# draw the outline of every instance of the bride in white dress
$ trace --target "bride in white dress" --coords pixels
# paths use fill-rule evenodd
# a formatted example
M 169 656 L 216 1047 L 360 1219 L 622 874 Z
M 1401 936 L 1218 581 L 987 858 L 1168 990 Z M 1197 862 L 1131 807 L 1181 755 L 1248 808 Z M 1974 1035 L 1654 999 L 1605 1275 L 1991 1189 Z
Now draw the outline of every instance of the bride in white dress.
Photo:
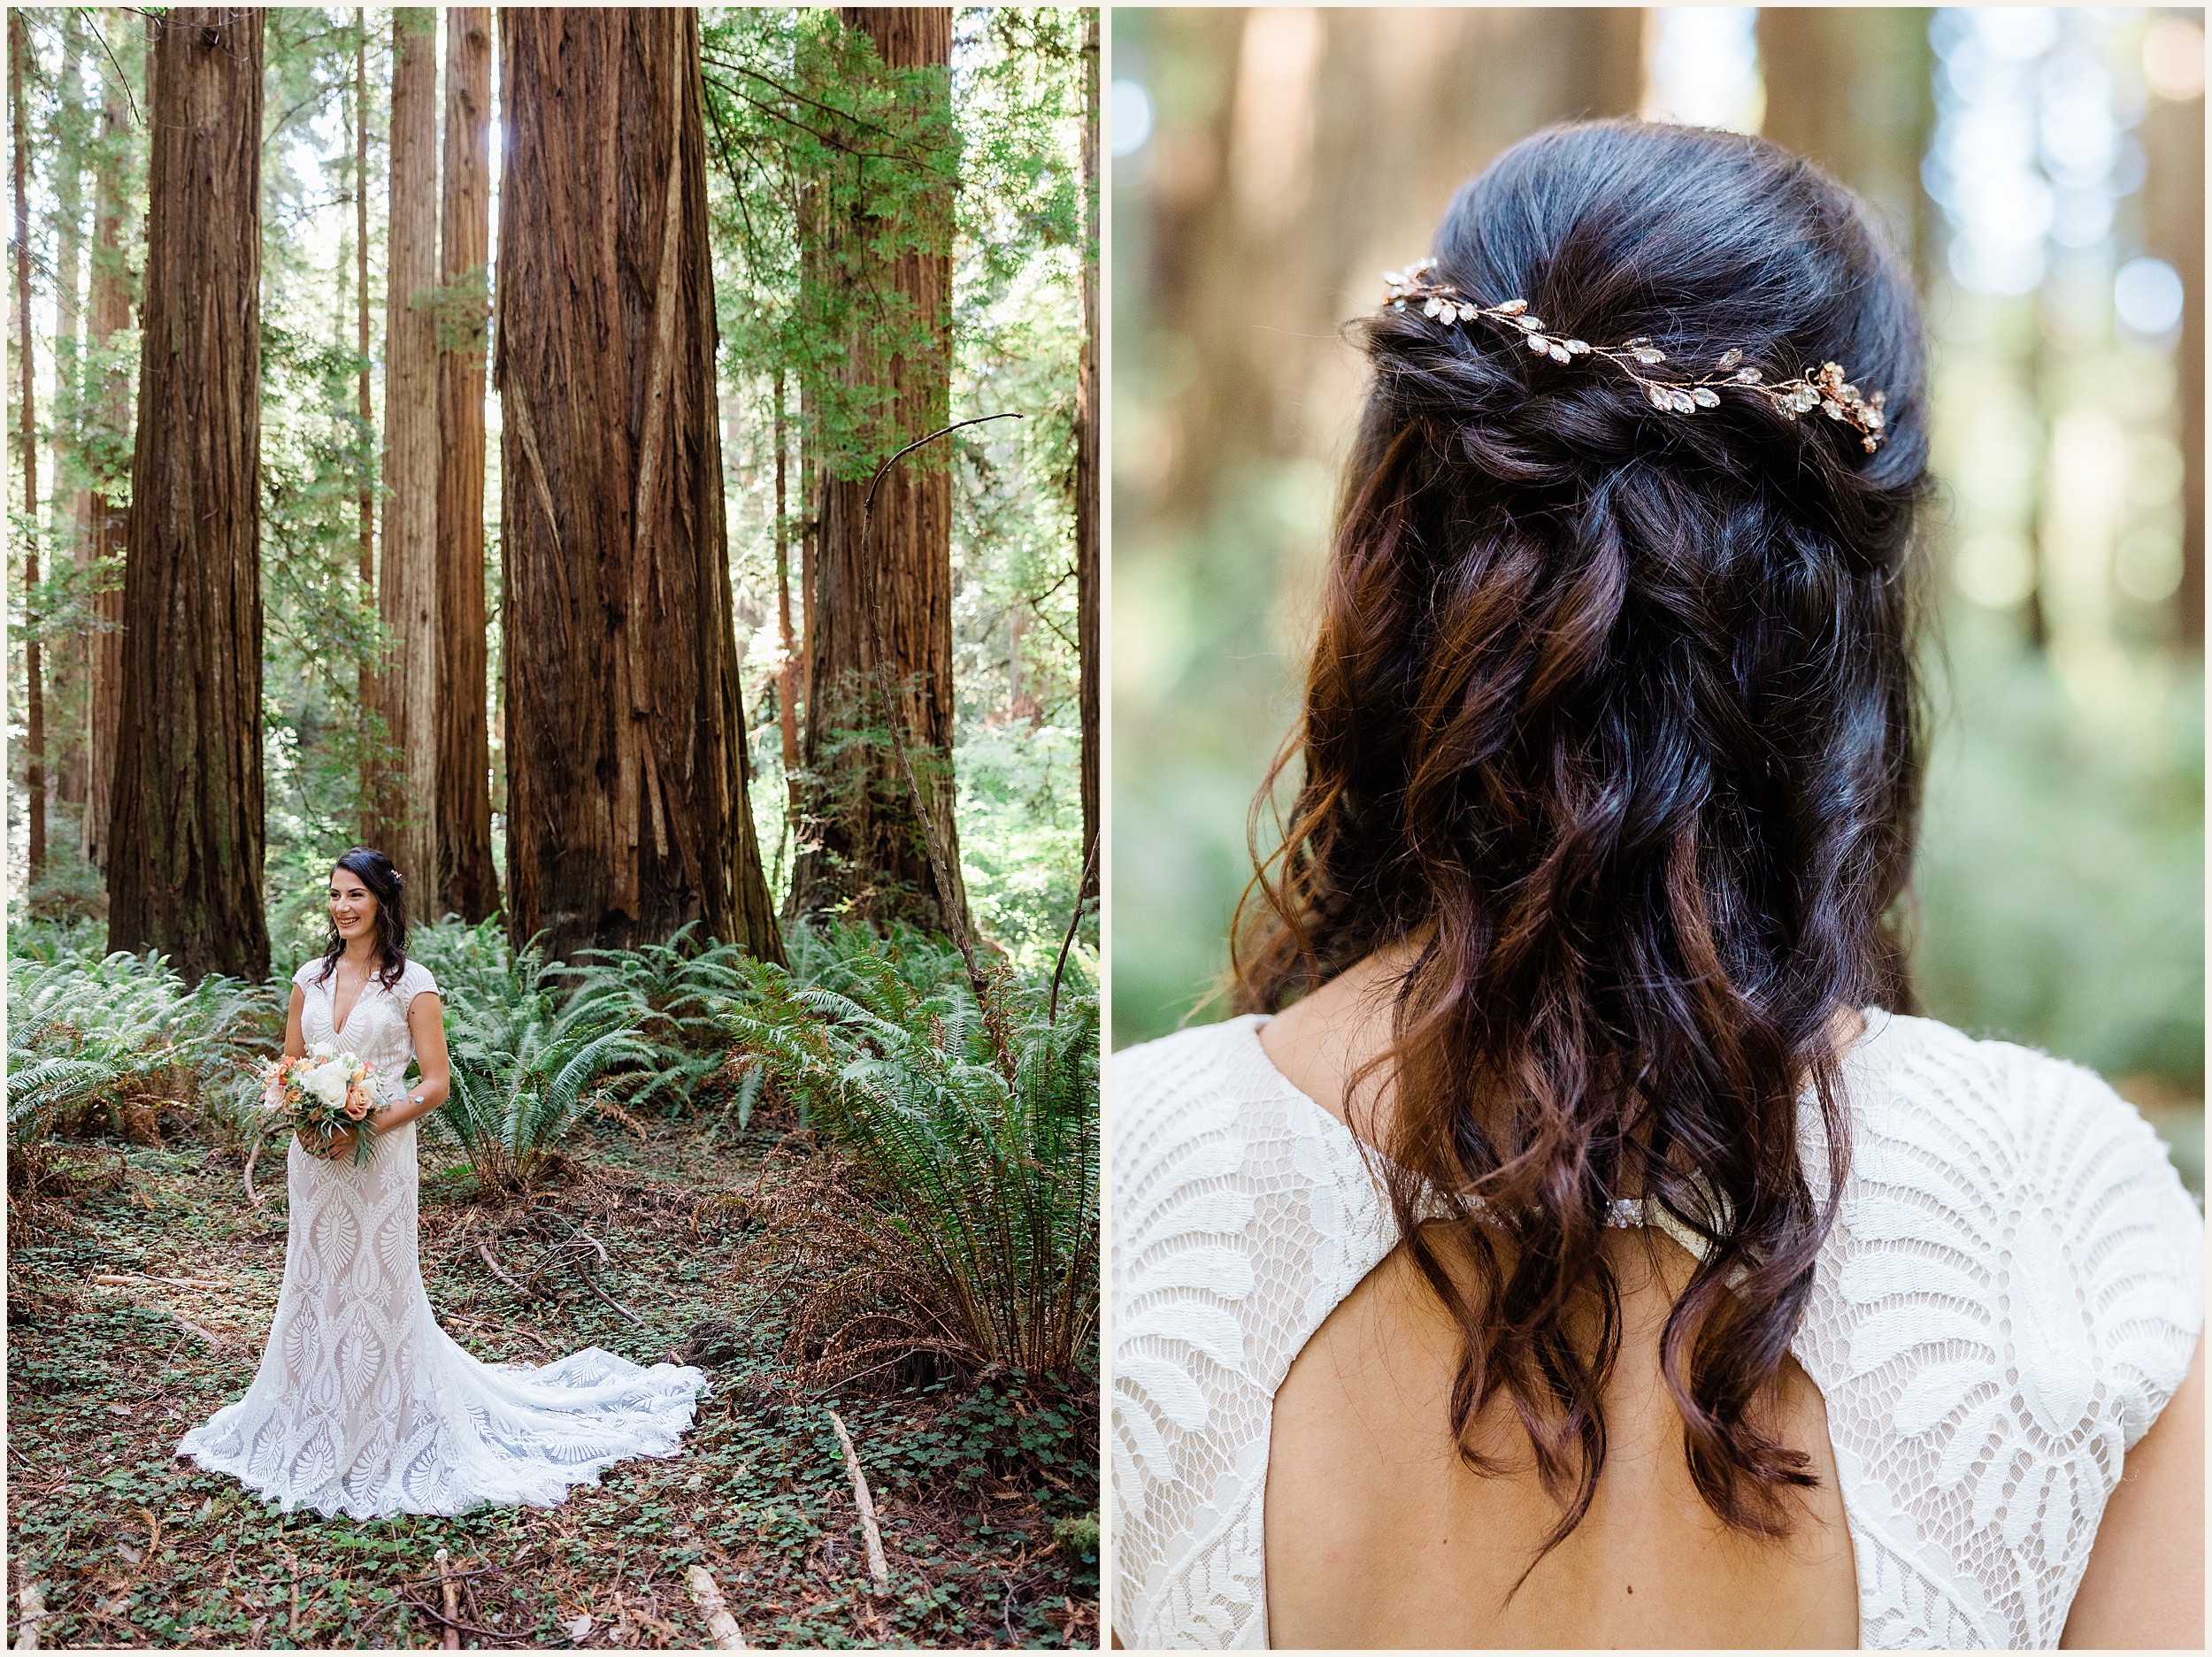
M 247 1394 L 185 1435 L 178 1452 L 208 1470 L 228 1474 L 280 1505 L 366 1520 L 399 1513 L 457 1514 L 482 1503 L 558 1505 L 576 1483 L 596 1484 L 603 1467 L 635 1456 L 672 1457 L 707 1382 L 700 1369 L 660 1362 L 646 1369 L 595 1346 L 540 1368 L 479 1362 L 437 1325 L 423 1285 L 419 1261 L 415 1119 L 442 1104 L 450 1086 L 441 1001 L 430 972 L 404 957 L 405 909 L 403 878 L 381 853 L 357 847 L 340 858 L 330 879 L 331 949 L 296 973 L 284 1051 L 297 1057 L 320 1041 L 354 1051 L 388 1079 L 369 1160 L 356 1167 L 350 1132 L 319 1154 L 294 1137 L 288 1164 L 290 1220 L 283 1285 L 259 1372 Z M 411 1057 L 421 1073 L 411 1089 L 397 1084 Z

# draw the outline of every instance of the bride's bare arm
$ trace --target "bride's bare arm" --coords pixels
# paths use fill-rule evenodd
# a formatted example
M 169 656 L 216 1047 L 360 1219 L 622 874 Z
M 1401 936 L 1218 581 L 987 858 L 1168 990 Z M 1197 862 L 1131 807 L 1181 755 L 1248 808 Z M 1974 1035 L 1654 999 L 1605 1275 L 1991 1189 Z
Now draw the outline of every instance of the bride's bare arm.
M 296 983 L 292 987 L 283 1051 L 286 1057 L 303 1058 L 306 1052 L 303 1027 L 303 992 Z
M 439 1107 L 449 1096 L 450 1085 L 449 1061 L 443 1032 L 442 1000 L 434 991 L 418 992 L 410 1003 L 408 1017 L 420 1077 L 404 1101 L 382 1107 L 375 1118 L 380 1132 L 398 1127 Z
M 2060 1642 L 2064 1648 L 2204 1648 L 2205 1498 L 2204 1346 L 2201 1337 L 2187 1377 L 2124 1461 L 2121 1481 L 2106 1504 L 2087 1565 Z

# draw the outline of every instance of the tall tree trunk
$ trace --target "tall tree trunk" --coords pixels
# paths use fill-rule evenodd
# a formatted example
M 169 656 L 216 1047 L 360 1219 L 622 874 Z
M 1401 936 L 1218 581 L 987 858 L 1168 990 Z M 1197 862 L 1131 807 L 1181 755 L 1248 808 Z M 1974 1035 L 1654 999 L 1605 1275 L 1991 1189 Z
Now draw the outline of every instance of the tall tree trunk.
M 2140 130 L 2149 165 L 2143 195 L 2151 249 L 2182 274 L 2184 300 L 2180 333 L 2175 354 L 2180 449 L 2184 463 L 2182 577 L 2173 597 L 2178 639 L 2189 649 L 2201 651 L 2205 637 L 2205 314 L 2203 284 L 2205 245 L 2205 96 L 2201 94 L 2178 101 L 2154 96 Z
M 81 833 L 83 856 L 96 868 L 107 868 L 123 670 L 123 594 L 119 569 L 103 572 L 108 586 L 95 601 L 98 626 L 90 637 L 87 721 L 88 778 Z M 103 58 L 102 140 L 96 165 L 96 226 L 91 278 L 91 338 L 95 351 L 105 351 L 116 334 L 129 327 L 133 289 L 125 256 L 122 150 L 130 128 L 130 99 L 114 62 Z M 94 560 L 104 564 L 123 559 L 127 541 L 127 508 L 96 491 L 90 502 Z M 109 374 L 103 384 L 100 422 L 109 433 L 125 431 L 128 418 L 128 387 L 119 375 Z M 104 29 L 111 42 L 121 39 L 124 14 L 119 7 L 104 12 Z
M 950 475 L 942 441 L 910 454 L 874 481 L 875 466 L 848 462 L 827 468 L 822 480 L 816 582 L 807 596 L 815 640 L 804 759 L 818 782 L 809 843 L 794 872 L 795 907 L 800 914 L 841 903 L 875 921 L 907 921 L 959 938 L 966 929 L 966 900 L 959 872 L 951 772 L 955 698 L 951 662 Z M 910 205 L 907 222 L 894 226 L 858 210 L 824 214 L 823 245 L 804 263 L 816 278 L 901 296 L 902 313 L 925 320 L 928 347 L 903 356 L 886 352 L 874 335 L 875 306 L 856 305 L 841 368 L 847 384 L 888 392 L 861 448 L 882 455 L 946 426 L 949 403 L 951 183 L 949 177 Z M 949 109 L 950 10 L 916 8 L 840 8 L 844 26 L 865 36 L 886 68 L 939 68 L 932 95 Z M 943 857 L 948 890 L 940 890 L 926 831 L 902 769 L 888 744 L 835 741 L 835 733 L 883 726 L 879 687 L 887 680 L 902 740 L 914 763 Z
M 149 227 L 117 777 L 108 880 L 111 949 L 163 948 L 188 980 L 214 970 L 259 980 L 267 972 L 269 945 L 263 908 L 262 621 L 257 535 L 260 183 L 264 12 L 254 9 L 178 8 L 150 20 Z
M 486 695 L 487 658 L 484 530 L 487 295 L 489 218 L 488 147 L 491 58 L 489 8 L 453 7 L 448 12 L 441 264 L 444 292 L 439 312 L 439 443 L 436 540 L 437 556 L 436 817 L 439 908 L 472 923 L 487 918 L 499 907 L 491 844 Z
M 437 891 L 437 682 L 438 355 L 435 312 L 426 299 L 438 282 L 435 14 L 430 7 L 394 10 L 386 312 L 382 559 L 379 575 L 380 611 L 390 644 L 376 682 L 375 705 L 385 728 L 385 749 L 375 796 L 373 840 L 434 909 Z
M 368 268 L 368 92 L 366 74 L 367 25 L 365 7 L 356 9 L 357 47 L 355 66 L 356 164 L 355 172 L 358 369 L 357 388 L 362 445 L 361 481 L 357 495 L 359 526 L 358 573 L 365 607 L 374 608 L 377 602 L 374 563 L 374 457 L 371 436 L 373 427 L 370 352 L 371 334 Z M 379 735 L 374 717 L 376 679 L 373 664 L 365 657 L 357 675 L 357 710 L 362 725 L 357 805 L 363 841 L 373 840 L 377 804 Z
M 83 319 L 82 155 L 73 138 L 57 145 L 58 263 L 57 410 L 67 420 L 66 449 L 74 475 L 65 493 L 58 487 L 49 505 L 56 518 L 50 541 L 56 563 L 64 546 L 79 572 L 88 564 L 92 551 L 91 497 L 82 480 L 86 413 L 84 409 Z M 84 103 L 85 18 L 74 8 L 65 14 L 60 103 L 64 110 L 75 112 Z M 78 633 L 54 663 L 53 699 L 65 708 L 80 707 L 89 667 L 90 636 Z M 67 732 L 59 763 L 49 773 L 63 801 L 81 805 L 85 798 L 86 753 L 82 729 Z
M 27 191 L 27 137 L 23 73 L 29 53 L 27 33 L 20 9 L 11 9 L 9 15 L 10 94 L 13 127 L 13 168 L 16 305 L 20 392 L 20 450 L 26 492 L 25 580 L 27 598 L 39 582 L 36 532 L 38 507 L 36 464 L 35 380 L 30 307 L 29 223 Z M 26 607 L 27 721 L 26 771 L 28 817 L 28 874 L 34 883 L 42 876 L 46 860 L 46 802 L 44 768 L 43 692 L 41 652 L 36 634 L 38 618 Z
M 774 416 L 773 419 L 775 511 L 774 548 L 777 571 L 779 634 L 781 659 L 778 678 L 778 705 L 781 758 L 786 777 L 789 811 L 795 824 L 800 805 L 800 791 L 795 774 L 800 767 L 796 699 L 798 665 L 792 617 L 789 573 L 787 488 L 787 441 L 785 371 L 778 367 L 773 382 Z
M 1930 269 L 1927 250 L 1919 245 L 1927 226 L 1917 205 L 1925 199 L 1919 172 L 1935 117 L 1927 12 L 1916 7 L 1760 7 L 1756 16 L 1756 37 L 1766 94 L 1763 135 L 1812 160 L 1866 198 L 1883 224 L 1897 253 L 1924 277 Z
M 507 715 L 509 926 L 518 943 L 544 930 L 553 955 L 661 940 L 694 920 L 710 936 L 774 960 L 782 956 L 750 817 L 725 532 L 696 12 L 677 9 L 511 8 L 502 12 L 501 92 L 504 154 L 495 370 L 502 399 L 503 664 Z
M 1095 5 L 1087 12 L 1084 47 L 1085 113 L 1080 153 L 1080 207 L 1083 216 L 1081 282 L 1083 332 L 1078 373 L 1075 487 L 1082 831 L 1082 848 L 1089 878 L 1079 898 L 1098 890 L 1101 871 L 1098 848 L 1102 820 L 1100 793 L 1100 427 L 1098 401 L 1100 11 Z

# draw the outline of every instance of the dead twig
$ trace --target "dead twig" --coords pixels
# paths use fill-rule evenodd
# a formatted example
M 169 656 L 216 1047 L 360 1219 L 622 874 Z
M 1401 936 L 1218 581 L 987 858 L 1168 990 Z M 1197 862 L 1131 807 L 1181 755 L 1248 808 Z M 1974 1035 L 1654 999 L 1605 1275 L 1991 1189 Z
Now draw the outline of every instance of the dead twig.
M 863 1530 L 868 1566 L 874 1592 L 880 1594 L 889 1592 L 889 1575 L 871 1493 L 848 1429 L 833 1409 L 827 1412 L 841 1447 L 845 1466 L 850 1478 Z
M 1076 902 L 1056 962 L 1048 1005 L 1048 1025 L 1056 1023 L 1057 1003 L 1064 966 L 1085 908 L 1085 896 L 1089 888 L 1096 865 L 1098 841 L 1094 839 L 1087 855 L 1082 874 L 1079 878 Z
M 687 1568 L 687 1576 L 690 1594 L 705 1617 L 710 1636 L 718 1650 L 748 1649 L 741 1630 L 710 1573 L 702 1566 L 695 1563 Z
M 257 1134 L 243 1170 L 244 1186 L 251 1208 L 257 1210 L 264 1199 L 257 1191 L 253 1179 L 253 1170 L 266 1136 Z
M 43 1597 L 43 1583 L 27 1580 L 17 1597 L 21 1614 L 18 1625 L 21 1631 L 14 1645 L 17 1650 L 38 1650 L 40 1645 L 40 1624 L 53 1615 L 46 1610 Z
M 443 1648 L 449 1650 L 460 1649 L 458 1607 L 458 1585 L 451 1573 L 448 1549 L 442 1547 L 435 1552 L 434 1561 L 440 1577 L 445 1628 Z
M 127 1285 L 141 1282 L 151 1282 L 178 1286 L 214 1289 L 227 1289 L 232 1285 L 211 1281 L 142 1274 L 97 1274 L 91 1280 L 98 1284 Z
M 526 1300 L 538 1298 L 532 1290 L 518 1281 L 503 1270 L 493 1256 L 488 1242 L 480 1240 L 476 1246 L 476 1251 L 486 1265 L 498 1279 L 514 1290 Z

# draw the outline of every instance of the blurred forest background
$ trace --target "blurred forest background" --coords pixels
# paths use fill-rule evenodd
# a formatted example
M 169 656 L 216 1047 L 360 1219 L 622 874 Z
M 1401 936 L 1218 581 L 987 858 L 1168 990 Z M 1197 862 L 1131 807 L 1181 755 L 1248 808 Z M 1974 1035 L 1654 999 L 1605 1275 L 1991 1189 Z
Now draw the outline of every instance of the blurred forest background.
M 1380 272 L 1419 257 L 1454 188 L 1509 144 L 1556 119 L 1632 113 L 1760 133 L 1812 158 L 1869 198 L 1921 281 L 1933 352 L 1933 463 L 1943 484 L 1930 525 L 1939 619 L 1928 664 L 1937 720 L 1917 880 L 1916 975 L 1926 1012 L 1972 1032 L 2030 1043 L 2096 1068 L 2150 1116 L 2200 1195 L 2203 1151 L 2203 377 L 2204 40 L 2201 9 L 1532 8 L 1117 10 L 1110 110 L 1113 225 L 1113 1041 L 1118 1047 L 1225 1014 L 1225 926 L 1248 875 L 1246 814 L 1270 755 L 1294 717 L 1338 468 L 1356 422 L 1362 370 L 1336 330 L 1376 303 Z

